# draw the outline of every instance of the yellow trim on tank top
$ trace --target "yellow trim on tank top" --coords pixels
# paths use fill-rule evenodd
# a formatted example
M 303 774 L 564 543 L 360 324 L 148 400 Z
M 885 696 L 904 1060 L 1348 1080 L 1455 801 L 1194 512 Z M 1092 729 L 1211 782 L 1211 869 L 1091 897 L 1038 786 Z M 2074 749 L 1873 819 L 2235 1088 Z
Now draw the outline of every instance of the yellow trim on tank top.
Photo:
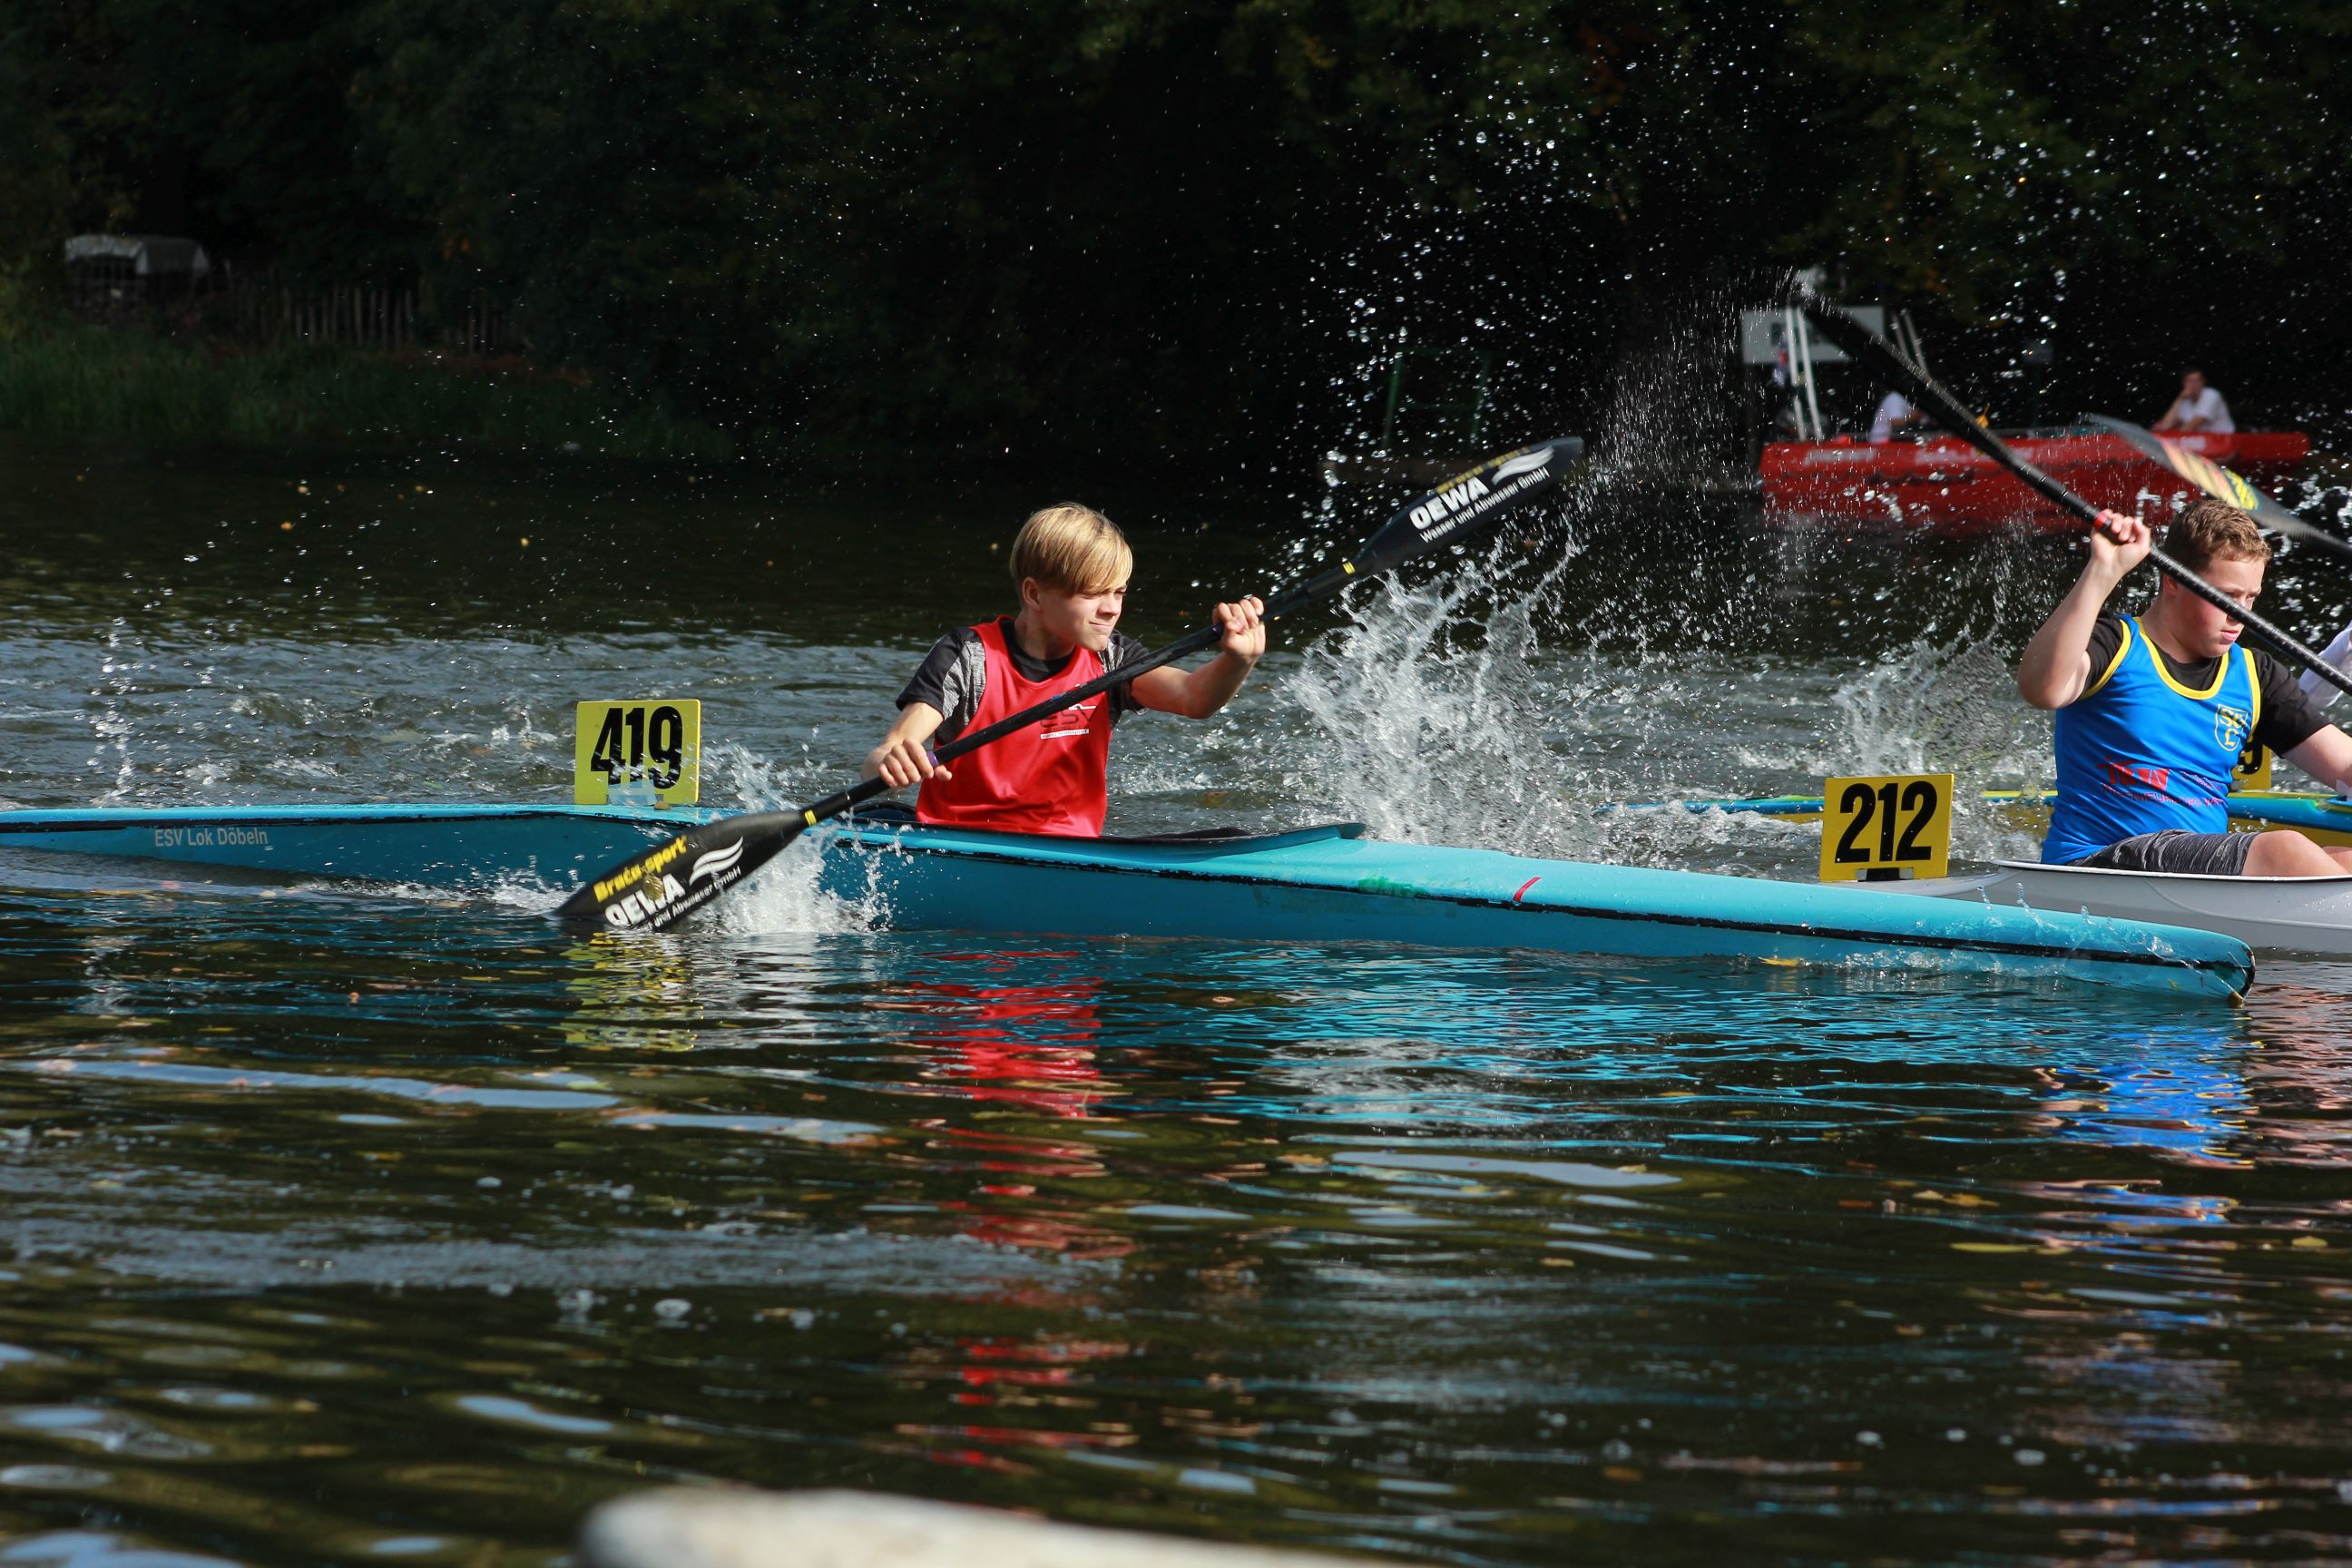
M 2161 679 L 2178 694 L 2194 700 L 2208 700 L 2218 694 L 2230 671 L 2231 662 L 2226 656 L 2219 661 L 2216 674 L 2211 684 L 2201 691 L 2189 689 L 2175 678 L 2165 662 L 2162 655 L 2151 639 L 2142 637 L 2154 668 Z M 2244 654 L 2250 676 L 2252 672 L 2251 653 L 2241 646 L 2231 650 Z
M 2121 622 L 2122 636 L 2116 652 L 2105 668 L 2085 689 L 2082 695 L 2086 698 L 2095 693 L 2104 687 L 2121 665 L 2134 643 L 2134 620 L 2126 619 Z

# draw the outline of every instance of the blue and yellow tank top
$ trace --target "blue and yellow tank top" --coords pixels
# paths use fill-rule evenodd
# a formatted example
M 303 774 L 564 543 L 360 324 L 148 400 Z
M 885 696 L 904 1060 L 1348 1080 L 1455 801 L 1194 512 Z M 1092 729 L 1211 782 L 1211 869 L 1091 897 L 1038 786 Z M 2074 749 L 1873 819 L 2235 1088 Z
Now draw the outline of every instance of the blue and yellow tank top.
M 2234 763 L 2261 717 L 2261 689 L 2252 652 L 2240 645 L 2222 657 L 2211 684 L 2200 691 L 2178 680 L 2136 618 L 2126 619 L 2119 650 L 2076 700 L 2054 714 L 2057 796 L 2042 852 L 2045 863 L 2071 863 L 2127 838 L 2170 828 L 2214 834 L 2228 830 L 2226 803 Z

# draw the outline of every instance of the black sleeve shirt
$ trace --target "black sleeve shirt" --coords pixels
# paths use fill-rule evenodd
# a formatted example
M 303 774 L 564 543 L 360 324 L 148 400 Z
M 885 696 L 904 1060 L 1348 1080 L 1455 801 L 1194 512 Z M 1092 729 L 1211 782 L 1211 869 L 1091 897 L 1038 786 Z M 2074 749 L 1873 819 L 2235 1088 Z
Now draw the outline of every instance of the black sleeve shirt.
M 968 727 L 977 713 L 986 681 L 985 648 L 978 633 L 968 626 L 947 635 L 934 646 L 896 700 L 899 710 L 920 700 L 946 716 L 934 741 L 950 741 Z M 1034 660 L 1020 647 L 1010 617 L 1002 617 L 998 624 L 1014 668 L 1027 680 L 1046 680 L 1066 670 L 1076 651 L 1058 661 Z M 1108 671 L 1134 661 L 1147 651 L 1139 640 L 1114 631 L 1103 658 Z M 1139 708 L 1129 683 L 1123 682 L 1109 689 L 1110 709 L 1114 725 Z
M 2258 648 L 2252 652 L 2261 693 L 2261 710 L 2253 738 L 2274 753 L 2284 753 L 2309 739 L 2328 722 L 2320 709 L 2300 689 L 2296 670 Z M 2101 616 L 2089 640 L 2091 679 L 2095 681 L 2109 668 L 2122 644 L 2124 623 L 2118 616 Z M 2212 684 L 2219 672 L 2219 658 L 2189 665 L 2166 664 L 2180 685 L 2200 689 Z

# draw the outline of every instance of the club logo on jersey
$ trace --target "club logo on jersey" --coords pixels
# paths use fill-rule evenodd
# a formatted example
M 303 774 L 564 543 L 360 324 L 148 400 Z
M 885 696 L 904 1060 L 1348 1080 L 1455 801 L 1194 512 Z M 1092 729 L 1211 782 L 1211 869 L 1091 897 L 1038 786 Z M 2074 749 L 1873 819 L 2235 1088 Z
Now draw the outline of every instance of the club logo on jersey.
M 1087 702 L 1078 704 L 1039 721 L 1039 739 L 1051 739 L 1082 737 L 1088 733 L 1096 704 Z M 1048 728 L 1049 724 L 1062 727 Z
M 2251 729 L 2251 717 L 2245 710 L 2233 706 L 2223 705 L 2216 707 L 2214 721 L 2215 738 L 2221 750 L 2235 754 L 2243 748 Z

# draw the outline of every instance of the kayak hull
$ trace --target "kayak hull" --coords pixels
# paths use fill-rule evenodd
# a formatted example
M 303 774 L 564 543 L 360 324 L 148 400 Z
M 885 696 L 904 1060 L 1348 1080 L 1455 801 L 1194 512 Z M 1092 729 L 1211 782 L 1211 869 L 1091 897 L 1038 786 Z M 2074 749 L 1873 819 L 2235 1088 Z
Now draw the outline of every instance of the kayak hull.
M 718 814 L 705 809 L 660 811 L 561 805 L 331 805 L 314 806 L 107 808 L 0 812 L 0 849 L 73 853 L 239 869 L 289 876 L 448 887 L 532 877 L 560 885 L 575 883 Z
M 1767 516 L 1816 518 L 1892 528 L 1983 528 L 2020 520 L 2045 529 L 2077 529 L 2080 524 L 1972 446 L 1950 437 L 1876 443 L 1845 436 L 1820 442 L 1774 442 L 1764 447 L 1759 464 Z M 2187 481 L 2147 458 L 2116 435 L 2085 430 L 2028 432 L 2007 438 L 2011 449 L 2092 504 L 2136 513 L 2153 506 L 2168 511 L 2195 497 Z M 2308 456 L 2309 441 L 2300 432 L 2254 432 L 2174 437 L 2176 443 L 2264 487 L 2290 477 Z
M 1992 872 L 1935 879 L 1871 884 L 1872 891 L 1937 897 L 2195 928 L 2231 936 L 2258 951 L 2352 956 L 2352 878 L 2272 879 L 2122 872 L 2053 866 L 2029 861 L 2000 861 Z M 2263 790 L 2232 793 L 2226 803 L 2232 831 L 2297 830 L 2324 845 L 2352 847 L 2352 800 L 2307 793 Z M 1716 810 L 1796 823 L 1818 822 L 1823 805 L 1820 796 L 1790 796 L 1637 805 L 1621 810 Z M 1982 796 L 2013 828 L 2038 832 L 2045 823 L 2052 792 L 1990 792 Z
M 2305 879 L 2136 872 L 2003 860 L 1986 874 L 1881 885 L 1885 891 L 2008 908 L 2076 913 L 2199 929 L 2232 937 L 2258 952 L 2352 957 L 2352 875 Z
M 865 821 L 818 829 L 819 879 L 827 891 L 873 909 L 894 929 L 1084 937 L 1181 937 L 1234 941 L 1374 942 L 1447 948 L 1504 948 L 1634 957 L 1726 959 L 2069 979 L 2193 996 L 2235 997 L 2252 983 L 2252 958 L 2241 942 L 2202 932 L 1843 888 L 1534 858 L 1494 851 L 1379 842 L 1350 824 L 1265 836 L 1157 839 L 1079 839 Z M 0 849 L 74 852 L 309 877 L 446 886 L 528 878 L 570 886 L 715 814 L 608 807 L 387 805 L 0 813 Z
M 1596 865 L 1363 838 L 1352 826 L 1225 841 L 1059 840 L 972 830 L 860 826 L 825 837 L 824 884 L 838 896 L 877 900 L 892 927 L 1048 936 L 1174 936 L 1238 941 L 1374 941 L 1432 947 L 1516 949 L 1637 957 L 1735 959 L 1892 969 L 1927 969 L 2087 980 L 2187 995 L 2238 996 L 2252 984 L 2252 958 L 2238 942 L 2208 935 L 2021 910 L 1973 909 L 1963 921 L 1924 915 L 1928 909 L 1965 909 L 1854 890 L 1679 871 Z

